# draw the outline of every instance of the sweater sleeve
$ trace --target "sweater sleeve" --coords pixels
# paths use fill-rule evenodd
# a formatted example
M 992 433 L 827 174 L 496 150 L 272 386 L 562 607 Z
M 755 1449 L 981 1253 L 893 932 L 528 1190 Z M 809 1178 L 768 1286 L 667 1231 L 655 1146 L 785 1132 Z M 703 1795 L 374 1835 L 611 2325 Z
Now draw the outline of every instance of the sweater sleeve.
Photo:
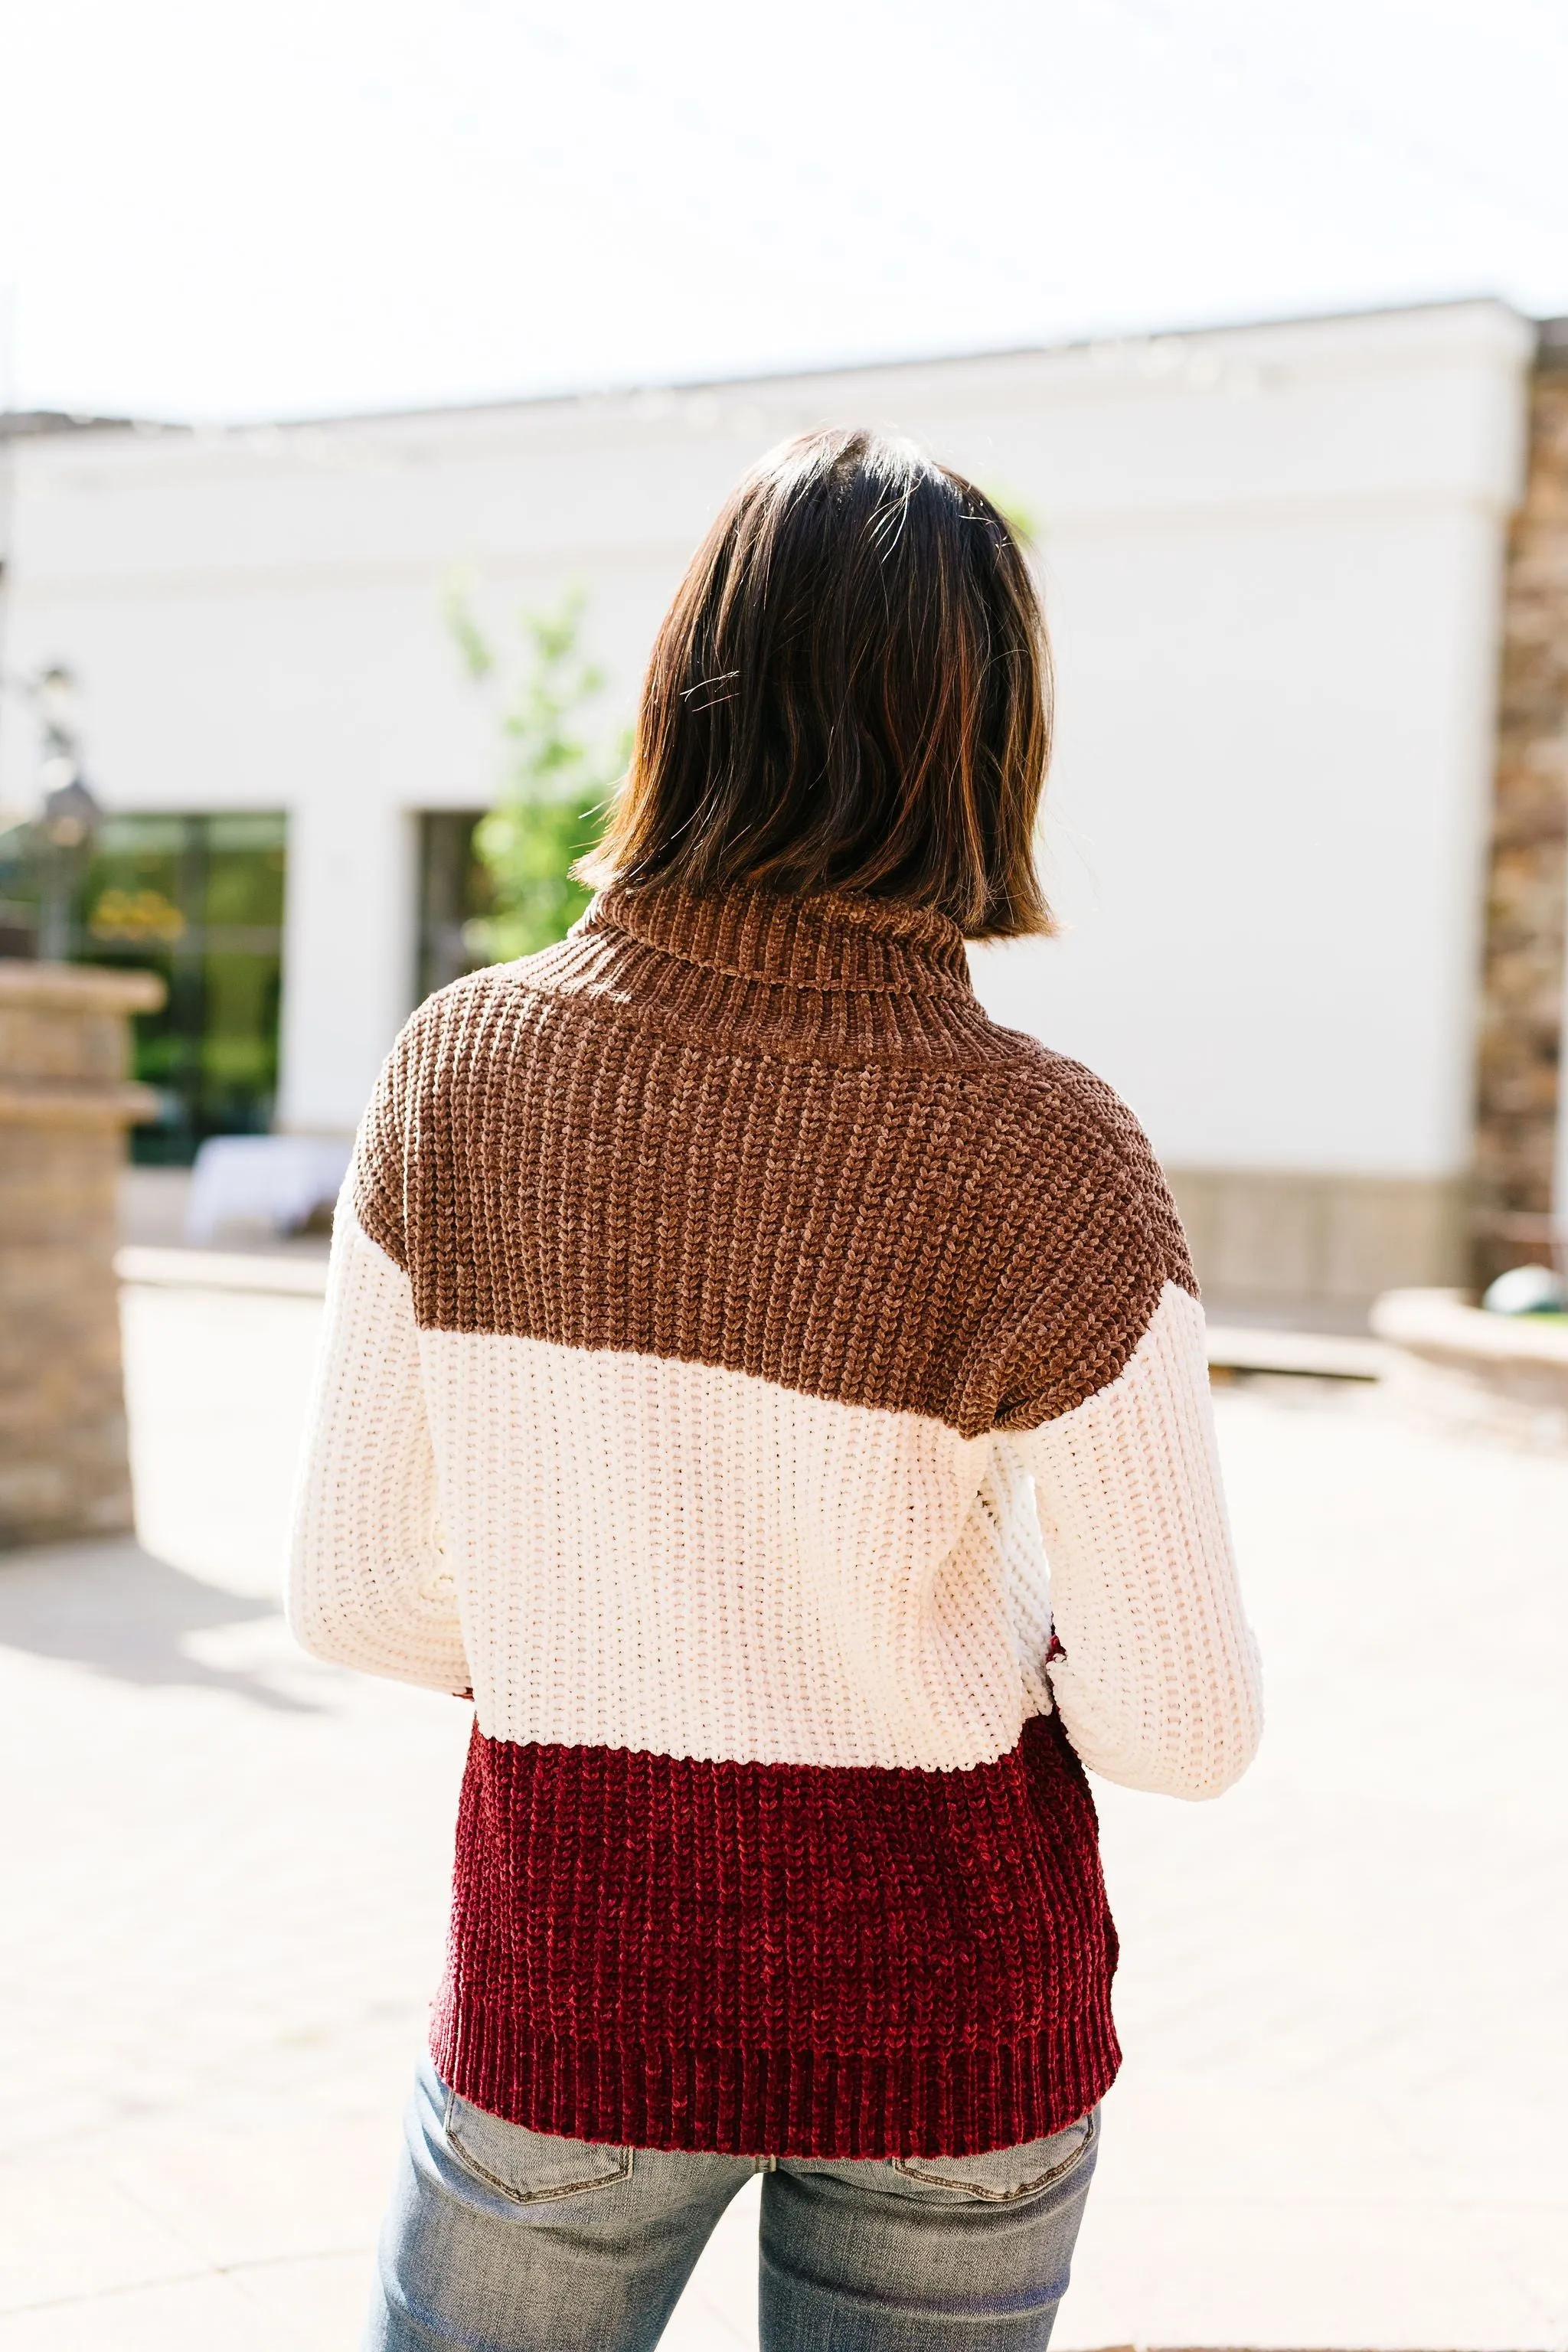
M 1185 1289 L 1167 1283 L 1146 1332 L 1119 1378 L 1072 1411 L 1014 1439 L 1033 1477 L 1048 1563 L 1053 1626 L 1060 1649 L 1047 1668 L 1055 1699 L 1073 1745 L 1089 1769 L 1129 1787 L 1192 1799 L 1217 1796 L 1241 1775 L 1256 1753 L 1262 1726 L 1258 1651 L 1243 1612 L 1217 1462 L 1201 1306 Z
M 288 1595 L 288 1620 L 298 1641 L 317 1656 L 376 1675 L 459 1694 L 470 1686 L 453 1580 L 442 1547 L 434 1455 L 421 1383 L 417 1330 L 409 1277 L 395 1255 L 401 1227 L 401 1181 L 395 1167 L 395 1073 L 389 1068 L 365 1124 L 334 1223 L 322 1339 L 295 1506 Z
M 1036 1297 L 1005 1426 L 1034 1483 L 1048 1569 L 1054 1648 L 1046 1671 L 1069 1738 L 1089 1769 L 1130 1787 L 1194 1800 L 1220 1794 L 1248 1767 L 1261 1735 L 1258 1654 L 1243 1610 L 1217 1457 L 1202 1308 L 1179 1221 L 1157 1163 L 1131 1114 L 1096 1079 L 1072 1066 L 1078 1188 L 1054 1281 Z

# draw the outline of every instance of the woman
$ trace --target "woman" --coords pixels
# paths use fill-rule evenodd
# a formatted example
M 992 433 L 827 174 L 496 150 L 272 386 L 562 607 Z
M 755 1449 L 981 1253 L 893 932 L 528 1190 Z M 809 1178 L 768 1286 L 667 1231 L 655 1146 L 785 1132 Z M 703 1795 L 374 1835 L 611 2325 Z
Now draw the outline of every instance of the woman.
M 637 2352 L 654 2345 L 723 2206 L 762 2170 L 762 2337 L 766 2352 L 1021 2352 L 1047 2343 L 1097 2153 L 1098 2105 L 1119 2064 L 1109 1996 L 1115 1953 L 1083 1765 L 1129 1786 L 1196 1799 L 1219 1793 L 1249 1762 L 1258 1733 L 1258 1667 L 1238 1601 L 1214 1454 L 1201 1313 L 1179 1221 L 1137 1123 L 1088 1070 L 987 1020 L 970 987 L 963 942 L 1047 929 L 1031 846 L 1048 751 L 1048 655 L 1035 589 L 1005 520 L 973 487 L 898 441 L 826 431 L 776 451 L 731 496 L 689 569 L 653 649 L 630 773 L 590 872 L 602 894 L 560 947 L 468 978 L 426 1003 L 399 1038 L 365 1120 L 335 1233 L 325 1352 L 297 1525 L 291 1622 L 318 1655 L 476 1699 L 458 1829 L 448 1964 L 414 2101 L 367 2343 L 384 2351 Z

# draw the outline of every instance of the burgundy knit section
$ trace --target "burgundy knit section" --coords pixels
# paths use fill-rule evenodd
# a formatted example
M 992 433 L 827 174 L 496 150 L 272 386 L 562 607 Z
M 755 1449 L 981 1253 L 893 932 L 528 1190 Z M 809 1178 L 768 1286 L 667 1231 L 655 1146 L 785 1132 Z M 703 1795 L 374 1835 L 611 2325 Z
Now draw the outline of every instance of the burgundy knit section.
M 978 2153 L 1063 2129 L 1102 2096 L 1120 2063 L 1109 1996 L 1115 1956 L 1089 1790 L 1058 1717 L 1032 1719 L 1016 1749 L 994 1763 L 947 1773 L 700 1761 L 616 1750 L 494 1742 L 474 1732 L 459 1817 L 448 1970 L 433 2028 L 432 2053 L 443 2078 L 477 2106 L 535 2129 L 618 2145 L 847 2158 Z

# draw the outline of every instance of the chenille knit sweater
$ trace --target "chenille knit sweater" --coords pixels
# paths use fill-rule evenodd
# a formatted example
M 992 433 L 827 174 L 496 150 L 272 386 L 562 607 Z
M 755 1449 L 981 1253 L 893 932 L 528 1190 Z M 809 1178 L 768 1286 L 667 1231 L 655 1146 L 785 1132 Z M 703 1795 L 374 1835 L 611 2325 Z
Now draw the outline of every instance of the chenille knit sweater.
M 1115 1951 L 1083 1766 L 1133 1787 L 1195 1798 L 1221 1791 L 1250 1760 L 1260 1723 L 1256 1655 L 1239 1605 L 1216 1468 L 1200 1309 L 1181 1229 L 1142 1133 L 1117 1098 L 1082 1067 L 991 1023 L 973 996 L 960 932 L 939 915 L 851 897 L 687 896 L 668 887 L 605 893 L 558 949 L 465 979 L 426 1003 L 398 1039 L 366 1118 L 335 1230 L 322 1360 L 296 1522 L 290 1622 L 320 1656 L 476 1699 L 458 1837 L 449 1956 L 431 2042 L 442 2076 L 480 2107 L 541 2130 L 631 2146 L 851 2157 L 980 2152 L 1060 2129 L 1100 2098 L 1119 2063 L 1109 1996 Z

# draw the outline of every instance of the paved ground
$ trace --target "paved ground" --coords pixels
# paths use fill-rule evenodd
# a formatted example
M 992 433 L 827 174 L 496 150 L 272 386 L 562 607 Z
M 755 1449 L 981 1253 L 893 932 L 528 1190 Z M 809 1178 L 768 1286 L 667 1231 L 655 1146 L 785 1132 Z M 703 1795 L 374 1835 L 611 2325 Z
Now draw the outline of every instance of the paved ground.
M 1058 2344 L 1532 2348 L 1568 2341 L 1568 1853 L 1562 1811 L 1564 1666 L 1568 1666 L 1568 1463 L 1458 1444 L 1389 1425 L 1366 1392 L 1289 1381 L 1229 1391 L 1219 1402 L 1235 1508 L 1270 1675 L 1270 1733 L 1255 1774 L 1220 1806 L 1196 1809 L 1105 1792 L 1108 1862 L 1127 1952 L 1119 2003 L 1128 2056 Z M 375 2221 L 440 1940 L 446 1859 L 467 1711 L 447 1701 L 341 1675 L 292 1654 L 273 1606 L 277 1550 L 318 1307 L 306 1299 L 139 1289 L 126 1295 L 142 1542 L 12 1557 L 0 1567 L 0 2352 L 353 2352 Z M 677 2352 L 752 2345 L 751 2195 L 717 2238 L 666 2342 Z

